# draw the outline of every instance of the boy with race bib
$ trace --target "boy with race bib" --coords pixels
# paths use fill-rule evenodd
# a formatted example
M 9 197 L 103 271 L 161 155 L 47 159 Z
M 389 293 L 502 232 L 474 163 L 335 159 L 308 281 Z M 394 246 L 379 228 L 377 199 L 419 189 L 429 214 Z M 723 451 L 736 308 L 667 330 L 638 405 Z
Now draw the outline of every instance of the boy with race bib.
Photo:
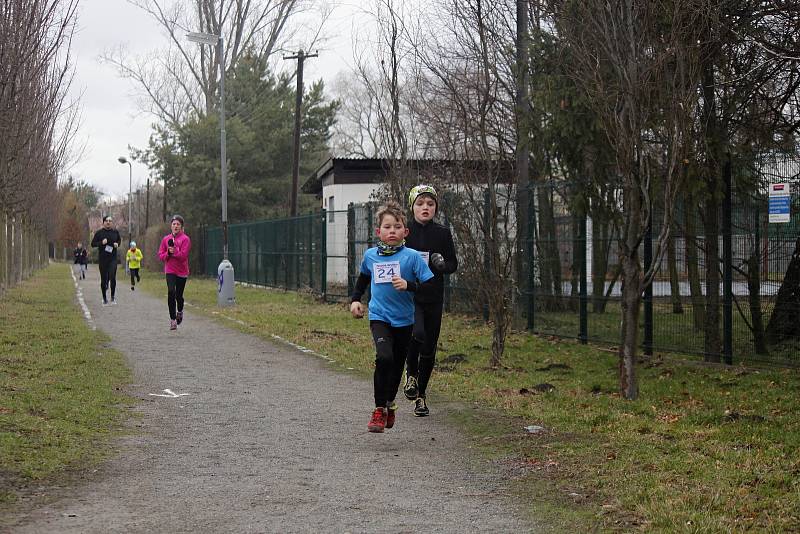
M 397 202 L 388 202 L 378 210 L 376 234 L 379 238 L 378 246 L 368 249 L 365 253 L 351 301 L 350 310 L 353 318 L 363 318 L 364 310 L 360 300 L 369 283 L 371 293 L 369 308 L 370 327 L 376 350 L 375 368 L 373 380 L 375 407 L 368 425 L 368 432 L 381 432 L 394 426 L 397 406 L 394 402 L 401 380 L 414 322 L 414 294 L 423 294 L 434 289 L 430 282 L 435 277 L 417 251 L 405 247 L 405 238 L 408 233 L 405 215 Z

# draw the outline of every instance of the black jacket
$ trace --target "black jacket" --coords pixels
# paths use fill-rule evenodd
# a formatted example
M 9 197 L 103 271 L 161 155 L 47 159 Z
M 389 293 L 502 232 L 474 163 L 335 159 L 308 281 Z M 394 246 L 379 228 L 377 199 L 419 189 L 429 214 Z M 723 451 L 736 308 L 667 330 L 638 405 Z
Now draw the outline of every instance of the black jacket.
M 105 250 L 106 246 L 102 244 L 102 239 L 107 239 L 107 245 L 111 245 L 113 247 L 113 244 L 121 245 L 121 238 L 119 232 L 115 229 L 109 229 L 101 228 L 95 233 L 91 243 L 91 247 L 97 247 L 99 251 L 98 262 L 109 262 L 113 260 L 116 260 L 118 247 L 114 247 L 111 253 Z
M 429 293 L 415 294 L 415 299 L 419 302 L 442 302 L 444 294 L 444 274 L 450 274 L 455 272 L 458 266 L 453 239 L 449 228 L 432 221 L 424 225 L 412 218 L 409 225 L 409 233 L 405 241 L 406 246 L 418 251 L 441 254 L 445 261 L 445 266 L 440 272 L 429 262 L 429 266 L 434 275 L 433 279 L 435 290 Z
M 76 247 L 74 250 L 74 264 L 87 264 L 88 253 L 86 249 L 82 247 Z

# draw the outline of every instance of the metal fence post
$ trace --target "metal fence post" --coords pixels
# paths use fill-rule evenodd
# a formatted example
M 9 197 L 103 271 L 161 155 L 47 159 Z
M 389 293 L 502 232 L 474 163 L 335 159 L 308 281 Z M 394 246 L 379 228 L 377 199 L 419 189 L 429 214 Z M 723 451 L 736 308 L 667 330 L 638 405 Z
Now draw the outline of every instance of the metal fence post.
M 728 153 L 723 172 L 724 188 L 722 231 L 723 243 L 723 361 L 730 366 L 733 362 L 732 351 L 732 297 L 732 220 L 731 159 Z
M 347 274 L 348 296 L 352 295 L 354 288 L 354 278 L 353 274 L 356 270 L 357 260 L 355 256 L 355 209 L 353 203 L 349 203 L 347 210 Z
M 373 205 L 370 203 L 368 203 L 366 213 L 366 228 L 368 229 L 367 236 L 368 236 L 367 240 L 368 248 L 372 247 L 374 243 L 374 236 L 373 232 L 368 230 L 372 228 L 373 220 Z
M 644 289 L 644 328 L 643 351 L 646 356 L 653 356 L 653 295 L 652 282 Z M 645 231 L 644 242 L 644 260 L 645 270 L 649 270 L 653 262 L 652 253 L 653 253 L 652 246 L 652 223 L 653 217 L 652 211 Z
M 302 259 L 302 268 L 304 272 L 307 272 L 308 285 L 312 288 L 314 288 L 314 277 L 312 265 L 313 244 L 314 240 L 313 235 L 313 231 L 315 226 L 313 216 L 308 216 L 303 222 L 308 228 L 305 234 L 304 253 Z
M 490 212 L 491 208 L 489 188 L 484 191 L 484 227 L 485 231 L 484 238 L 484 265 L 487 272 L 488 272 L 492 269 L 489 245 L 489 238 L 491 234 L 490 223 L 491 225 Z M 490 316 L 488 304 L 483 306 L 483 312 L 484 320 L 488 322 Z
M 327 301 L 327 263 L 328 259 L 327 254 L 327 213 L 325 209 L 323 209 L 321 214 L 320 223 L 320 228 L 321 234 L 320 238 L 321 244 L 320 243 L 321 250 L 320 281 L 320 285 L 323 301 Z
M 301 239 L 300 236 L 301 234 L 299 226 L 299 221 L 298 217 L 293 217 L 290 222 L 293 228 L 292 234 L 294 238 L 292 244 L 294 272 L 294 278 L 295 282 L 294 287 L 298 290 L 301 286 L 302 280 L 300 270 L 300 248 L 299 243 Z
M 444 299 L 443 308 L 445 312 L 450 312 L 450 308 L 453 290 L 451 280 L 451 275 L 447 274 L 444 274 Z M 448 228 L 452 232 L 452 228 L 448 217 L 446 211 L 443 215 L 443 222 L 444 226 Z

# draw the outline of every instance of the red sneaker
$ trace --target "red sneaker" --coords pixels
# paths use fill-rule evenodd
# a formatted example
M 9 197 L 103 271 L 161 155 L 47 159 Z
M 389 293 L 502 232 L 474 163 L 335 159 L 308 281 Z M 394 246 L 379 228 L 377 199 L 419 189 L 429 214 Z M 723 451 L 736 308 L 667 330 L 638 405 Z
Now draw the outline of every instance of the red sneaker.
M 380 433 L 384 432 L 387 420 L 387 414 L 385 409 L 379 407 L 374 410 L 372 414 L 371 419 L 368 425 L 368 432 Z
M 392 404 L 388 407 L 385 428 L 390 430 L 394 426 L 396 413 L 398 407 L 396 403 L 392 401 Z

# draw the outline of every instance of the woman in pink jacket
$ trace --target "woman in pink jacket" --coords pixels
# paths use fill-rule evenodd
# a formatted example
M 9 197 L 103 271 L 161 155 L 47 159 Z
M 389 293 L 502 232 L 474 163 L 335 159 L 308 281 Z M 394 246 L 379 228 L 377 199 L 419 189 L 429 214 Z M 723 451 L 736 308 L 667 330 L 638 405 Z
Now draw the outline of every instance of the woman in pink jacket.
M 164 264 L 164 269 L 168 290 L 168 305 L 170 317 L 170 330 L 176 330 L 183 319 L 184 300 L 183 295 L 189 272 L 188 258 L 191 247 L 191 240 L 184 232 L 184 219 L 179 215 L 174 215 L 171 220 L 171 233 L 162 239 L 158 252 L 159 258 Z

